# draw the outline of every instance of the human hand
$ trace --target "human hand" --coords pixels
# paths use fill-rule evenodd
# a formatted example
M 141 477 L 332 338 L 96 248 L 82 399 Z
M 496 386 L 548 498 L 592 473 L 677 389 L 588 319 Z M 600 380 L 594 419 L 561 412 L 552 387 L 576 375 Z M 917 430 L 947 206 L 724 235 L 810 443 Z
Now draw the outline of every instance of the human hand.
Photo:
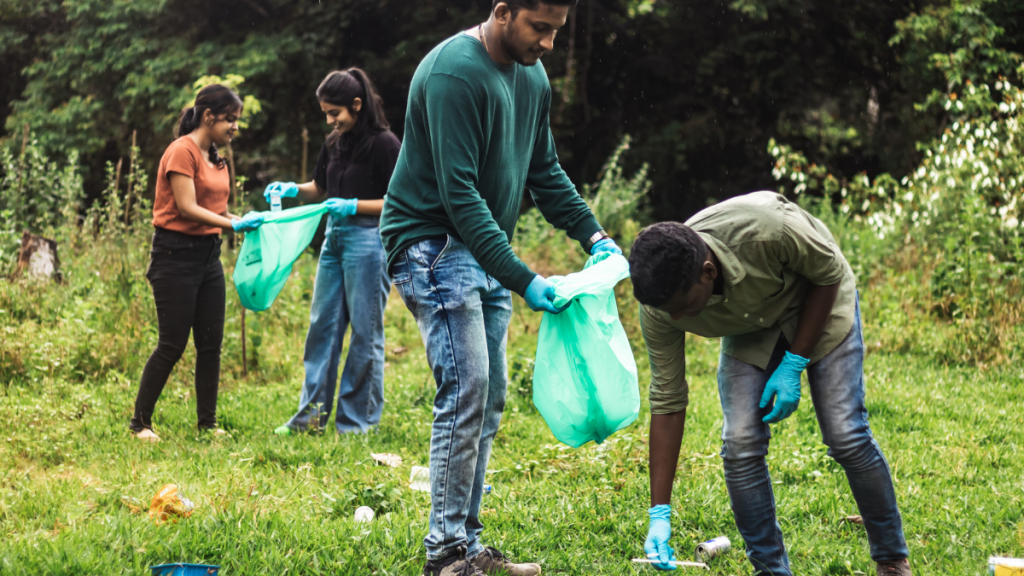
M 296 197 L 299 191 L 298 186 L 292 182 L 272 182 L 265 190 L 264 194 L 265 200 L 270 203 L 272 194 L 275 194 L 282 198 L 291 198 Z
M 323 202 L 331 216 L 338 218 L 343 218 L 355 215 L 357 211 L 358 199 L 353 199 L 329 198 Z
M 760 408 L 764 410 L 771 402 L 772 396 L 776 396 L 774 407 L 770 413 L 763 418 L 763 422 L 771 424 L 779 422 L 787 418 L 797 410 L 801 395 L 801 374 L 808 364 L 810 360 L 787 351 L 784 358 L 769 380 L 760 402 Z
M 595 255 L 601 252 L 610 252 L 621 256 L 623 253 L 620 247 L 610 238 L 603 238 L 594 244 L 591 249 L 591 255 Z
M 669 563 L 676 560 L 673 549 L 668 544 L 671 534 L 671 526 L 670 522 L 671 510 L 670 505 L 664 504 L 655 506 L 649 509 L 650 522 L 648 535 L 644 545 L 644 549 L 648 559 L 660 561 L 651 565 L 660 570 L 676 570 L 676 565 Z
M 558 308 L 554 306 L 553 302 L 555 295 L 555 286 L 551 282 L 539 275 L 537 275 L 529 285 L 524 295 L 524 298 L 528 306 L 534 311 L 542 311 L 557 314 L 566 309 L 568 305 L 562 308 Z
M 231 221 L 232 227 L 236 232 L 245 232 L 258 229 L 264 223 L 264 217 L 262 213 L 254 211 L 253 210 L 240 219 L 235 219 Z

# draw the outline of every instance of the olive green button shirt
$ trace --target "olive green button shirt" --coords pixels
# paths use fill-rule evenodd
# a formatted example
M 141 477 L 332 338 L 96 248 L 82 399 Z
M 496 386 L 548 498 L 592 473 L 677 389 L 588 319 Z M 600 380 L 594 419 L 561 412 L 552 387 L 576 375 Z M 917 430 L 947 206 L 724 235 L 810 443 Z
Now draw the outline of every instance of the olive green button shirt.
M 685 223 L 697 232 L 721 262 L 724 286 L 721 298 L 714 297 L 699 315 L 674 320 L 666 313 L 641 304 L 640 318 L 651 366 L 650 402 L 653 414 L 668 414 L 681 411 L 688 405 L 688 386 L 685 376 L 684 338 L 687 332 L 706 337 L 722 337 L 722 353 L 765 370 L 781 333 L 790 343 L 794 340 L 807 290 L 812 285 L 839 285 L 837 299 L 820 340 L 813 350 L 810 360 L 814 363 L 833 351 L 849 333 L 854 323 L 856 291 L 854 274 L 826 226 L 795 204 L 775 192 L 756 192 L 719 203 L 700 212 Z

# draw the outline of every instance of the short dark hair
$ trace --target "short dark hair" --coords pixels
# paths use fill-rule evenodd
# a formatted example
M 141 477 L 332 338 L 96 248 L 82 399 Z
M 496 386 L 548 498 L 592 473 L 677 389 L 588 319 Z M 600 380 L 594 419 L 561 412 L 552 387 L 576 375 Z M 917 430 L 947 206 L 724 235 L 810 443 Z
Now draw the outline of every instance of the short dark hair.
M 632 246 L 629 258 L 630 272 L 635 297 L 642 305 L 659 306 L 665 303 L 678 291 L 688 291 L 699 281 L 709 248 L 701 237 L 690 227 L 678 222 L 662 222 L 646 228 L 640 232 Z
M 492 5 L 492 13 L 498 4 L 504 2 L 511 9 L 513 20 L 521 9 L 536 10 L 540 4 L 559 6 L 568 6 L 572 8 L 576 6 L 578 0 L 493 0 Z

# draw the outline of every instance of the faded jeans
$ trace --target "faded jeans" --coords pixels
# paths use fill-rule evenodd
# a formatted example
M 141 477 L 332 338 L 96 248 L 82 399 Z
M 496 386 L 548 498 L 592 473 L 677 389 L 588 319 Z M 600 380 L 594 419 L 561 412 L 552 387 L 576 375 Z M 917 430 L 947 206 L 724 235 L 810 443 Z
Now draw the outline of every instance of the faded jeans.
M 909 556 L 889 466 L 869 428 L 863 371 L 864 347 L 858 302 L 855 312 L 855 322 L 848 336 L 828 355 L 808 367 L 811 396 L 824 443 L 828 446 L 828 454 L 843 467 L 866 528 L 872 558 L 877 562 L 905 559 Z M 788 576 L 792 574 L 780 527 L 778 523 L 771 480 L 766 462 L 770 437 L 769 426 L 761 421 L 771 408 L 759 409 L 759 403 L 768 380 L 781 361 L 789 345 L 781 336 L 767 369 L 763 370 L 722 354 L 718 374 L 720 396 L 724 415 L 722 455 L 726 482 L 737 526 L 746 544 L 747 556 L 759 575 Z
M 392 264 L 391 277 L 406 305 L 417 321 L 437 387 L 430 447 L 431 508 L 428 535 L 424 540 L 428 560 L 443 559 L 459 547 L 466 547 L 469 559 L 483 551 L 479 538 L 483 528 L 479 515 L 485 475 L 494 437 L 498 429 L 505 402 L 507 382 L 506 349 L 507 333 L 512 311 L 510 292 L 484 272 L 463 243 L 448 235 L 421 241 L 407 248 Z
M 383 317 L 391 285 L 385 271 L 385 255 L 378 229 L 379 218 L 355 216 L 342 219 L 330 218 L 318 264 L 304 353 L 305 378 L 297 412 L 286 425 L 293 430 L 307 430 L 314 417 L 320 429 L 326 428 L 333 404 L 344 335 L 350 324 L 352 332 L 338 394 L 335 421 L 336 432 L 367 432 L 379 424 L 384 402 L 383 385 L 385 350 Z

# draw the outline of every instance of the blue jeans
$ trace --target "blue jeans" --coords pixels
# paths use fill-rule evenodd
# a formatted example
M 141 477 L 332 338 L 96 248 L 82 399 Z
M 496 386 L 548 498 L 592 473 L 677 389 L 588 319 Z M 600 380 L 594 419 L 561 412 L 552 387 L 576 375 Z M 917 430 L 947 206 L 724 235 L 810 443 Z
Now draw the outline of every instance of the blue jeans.
M 424 240 L 411 246 L 398 256 L 392 265 L 391 276 L 404 302 L 417 321 L 437 387 L 434 403 L 430 451 L 431 507 L 428 536 L 424 539 L 428 560 L 442 559 L 459 547 L 466 547 L 469 559 L 483 551 L 479 538 L 483 528 L 479 514 L 485 476 L 493 439 L 498 429 L 505 402 L 507 383 L 506 347 L 507 333 L 512 311 L 510 292 L 484 272 L 463 243 L 449 236 Z
M 326 427 L 333 403 L 344 334 L 351 323 L 352 333 L 338 396 L 335 423 L 338 432 L 367 432 L 379 423 L 383 407 L 384 335 L 383 318 L 391 284 L 385 272 L 385 257 L 376 218 L 355 216 L 343 219 L 330 218 L 318 265 L 304 354 L 305 379 L 297 412 L 286 425 L 293 430 L 307 430 L 312 418 L 317 418 L 320 429 Z
M 807 368 L 811 395 L 824 443 L 828 446 L 828 454 L 843 467 L 866 528 L 873 560 L 877 562 L 905 559 L 909 556 L 889 466 L 869 429 L 863 371 L 864 347 L 858 303 L 855 322 L 849 334 L 835 350 Z M 737 526 L 746 544 L 747 555 L 758 574 L 777 576 L 792 575 L 776 512 L 771 480 L 766 462 L 770 437 L 769 426 L 761 421 L 771 408 L 759 409 L 759 403 L 769 378 L 781 361 L 788 346 L 783 336 L 777 345 L 767 369 L 763 370 L 722 354 L 718 374 L 720 396 L 724 415 L 722 455 L 726 482 Z

